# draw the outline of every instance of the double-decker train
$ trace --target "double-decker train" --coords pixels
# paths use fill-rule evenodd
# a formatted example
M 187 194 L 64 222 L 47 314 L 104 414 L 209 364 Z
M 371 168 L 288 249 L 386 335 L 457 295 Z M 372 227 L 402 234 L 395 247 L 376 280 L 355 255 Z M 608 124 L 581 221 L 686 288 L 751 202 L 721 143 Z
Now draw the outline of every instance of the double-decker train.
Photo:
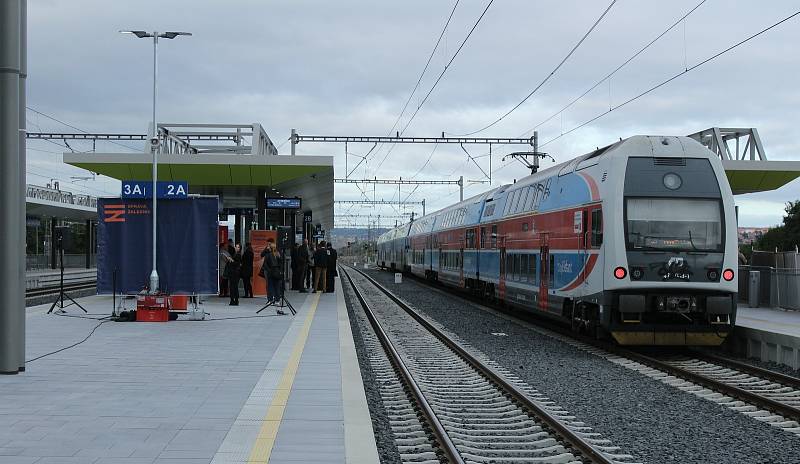
M 402 271 L 457 287 L 503 304 L 553 317 L 571 324 L 573 329 L 599 336 L 609 336 L 622 345 L 719 345 L 734 328 L 737 299 L 737 235 L 733 196 L 722 163 L 715 154 L 691 138 L 670 136 L 634 136 L 468 199 L 395 228 L 378 237 L 378 264 L 382 267 Z

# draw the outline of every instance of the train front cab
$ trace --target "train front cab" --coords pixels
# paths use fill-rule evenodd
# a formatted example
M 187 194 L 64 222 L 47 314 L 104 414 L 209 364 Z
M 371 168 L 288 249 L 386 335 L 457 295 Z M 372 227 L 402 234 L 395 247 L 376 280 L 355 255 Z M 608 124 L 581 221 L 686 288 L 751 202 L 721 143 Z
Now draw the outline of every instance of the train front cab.
M 603 313 L 604 323 L 617 343 L 624 345 L 720 345 L 734 328 L 737 296 L 737 240 L 732 195 L 720 162 L 709 157 L 651 157 L 628 157 L 621 203 L 618 212 L 619 235 L 614 252 L 606 264 L 604 301 L 609 310 Z

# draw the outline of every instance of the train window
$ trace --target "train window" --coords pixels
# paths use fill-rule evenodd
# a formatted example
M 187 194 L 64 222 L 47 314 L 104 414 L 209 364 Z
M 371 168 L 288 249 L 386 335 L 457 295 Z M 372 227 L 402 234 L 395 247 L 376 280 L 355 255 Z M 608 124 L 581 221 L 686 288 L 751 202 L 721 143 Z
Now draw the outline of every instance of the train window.
M 491 247 L 493 248 L 497 248 L 497 225 L 492 225 L 491 238 Z
M 514 255 L 513 259 L 512 268 L 513 279 L 516 280 L 520 280 L 519 267 L 520 269 L 520 262 L 521 256 L 517 254 L 518 255 Z
M 528 222 L 524 222 L 523 224 L 522 222 L 522 229 L 523 231 L 527 231 L 529 230 L 529 226 Z
M 525 204 L 526 204 L 529 193 L 529 188 L 525 187 L 527 188 L 522 189 L 521 193 L 520 198 L 516 207 L 515 211 L 518 212 L 524 211 Z
M 530 255 L 529 264 L 529 281 L 536 284 L 537 259 L 538 259 L 536 255 Z
M 485 227 L 481 227 L 480 232 L 480 248 L 488 248 L 487 245 L 487 238 L 486 229 Z
M 524 254 L 520 256 L 519 280 L 525 282 L 529 281 L 529 276 L 527 271 L 528 269 L 529 254 Z
M 554 255 L 550 255 L 549 258 L 549 288 L 553 288 L 554 284 L 555 266 Z
M 603 239 L 602 216 L 602 210 L 598 208 L 593 210 L 591 214 L 591 247 L 601 247 Z

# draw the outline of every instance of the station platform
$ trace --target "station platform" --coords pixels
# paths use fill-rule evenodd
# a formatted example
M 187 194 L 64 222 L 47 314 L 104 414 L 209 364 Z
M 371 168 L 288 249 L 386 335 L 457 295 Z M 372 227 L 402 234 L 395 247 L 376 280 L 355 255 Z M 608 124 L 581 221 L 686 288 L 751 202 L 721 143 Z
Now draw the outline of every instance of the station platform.
M 788 366 L 794 369 L 800 369 L 800 311 L 785 310 L 777 308 L 752 308 L 745 305 L 739 305 L 737 312 L 736 325 L 733 335 L 726 343 L 726 349 L 738 355 L 776 363 Z
M 187 464 L 206 463 L 375 463 L 379 460 L 342 290 L 337 278 L 337 292 L 325 294 L 286 294 L 298 312 L 296 316 L 278 316 L 269 308 L 256 317 L 255 313 L 264 303 L 263 298 L 241 299 L 238 307 L 227 306 L 228 298 L 209 297 L 201 306 L 208 313 L 206 321 L 174 321 L 166 323 L 102 322 L 99 318 L 111 313 L 112 298 L 98 295 L 79 300 L 97 320 L 46 314 L 46 305 L 27 309 L 27 371 L 15 376 L 0 376 L 0 463 Z M 64 351 L 49 354 L 81 341 L 91 333 L 86 341 Z M 84 316 L 79 310 L 70 312 L 68 316 Z

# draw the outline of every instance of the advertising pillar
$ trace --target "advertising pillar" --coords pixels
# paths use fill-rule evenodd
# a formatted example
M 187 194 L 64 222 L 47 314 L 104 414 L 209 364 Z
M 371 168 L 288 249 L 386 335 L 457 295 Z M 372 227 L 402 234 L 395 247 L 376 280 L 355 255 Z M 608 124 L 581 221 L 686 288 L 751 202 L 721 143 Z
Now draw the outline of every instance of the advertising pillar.
M 258 275 L 263 264 L 264 260 L 261 254 L 266 247 L 268 242 L 272 241 L 274 244 L 277 240 L 277 231 L 273 230 L 260 230 L 251 232 L 251 241 L 254 253 L 254 260 L 252 282 L 253 296 L 267 296 L 267 286 L 266 279 Z

